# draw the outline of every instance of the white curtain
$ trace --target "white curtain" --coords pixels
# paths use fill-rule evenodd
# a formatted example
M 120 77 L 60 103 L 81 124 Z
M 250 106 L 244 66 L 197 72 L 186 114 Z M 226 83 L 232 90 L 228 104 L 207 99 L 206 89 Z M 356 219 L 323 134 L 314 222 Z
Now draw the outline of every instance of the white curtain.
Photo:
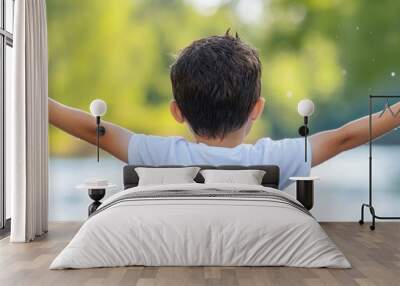
M 46 232 L 48 227 L 48 111 L 47 106 L 48 82 L 47 38 L 46 5 L 45 0 L 15 0 L 14 57 L 15 63 L 13 76 L 14 80 L 13 89 L 10 98 L 6 98 L 9 102 L 9 108 L 6 112 L 6 180 L 11 192 L 11 231 L 10 242 L 26 242 L 30 241 Z

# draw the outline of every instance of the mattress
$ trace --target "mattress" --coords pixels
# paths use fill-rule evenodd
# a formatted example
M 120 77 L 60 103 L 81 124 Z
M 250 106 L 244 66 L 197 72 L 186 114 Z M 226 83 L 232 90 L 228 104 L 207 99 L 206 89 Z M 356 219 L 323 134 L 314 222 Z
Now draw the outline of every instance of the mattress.
M 136 187 L 122 191 L 105 200 L 99 208 L 82 226 L 75 236 L 50 265 L 50 269 L 110 267 L 141 265 L 148 266 L 277 266 L 351 268 L 350 263 L 327 235 L 312 215 L 298 202 L 291 196 L 275 189 L 261 186 L 232 184 L 194 184 L 188 184 Z

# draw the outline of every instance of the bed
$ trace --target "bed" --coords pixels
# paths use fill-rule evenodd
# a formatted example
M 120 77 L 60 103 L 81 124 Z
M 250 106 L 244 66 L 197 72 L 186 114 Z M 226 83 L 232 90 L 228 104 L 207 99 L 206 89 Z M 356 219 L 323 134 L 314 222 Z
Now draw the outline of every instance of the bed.
M 139 179 L 134 166 L 125 166 L 124 171 L 124 190 L 106 199 L 93 215 L 85 222 L 72 240 L 50 265 L 50 269 L 109 267 L 140 265 L 149 266 L 276 266 L 350 268 L 350 263 L 327 235 L 307 209 L 293 197 L 277 189 L 279 182 L 279 168 L 275 166 L 218 166 L 200 166 L 201 168 L 234 169 L 257 169 L 265 171 L 261 185 L 227 184 L 205 184 L 201 175 L 197 175 L 194 183 L 145 186 L 138 186 Z

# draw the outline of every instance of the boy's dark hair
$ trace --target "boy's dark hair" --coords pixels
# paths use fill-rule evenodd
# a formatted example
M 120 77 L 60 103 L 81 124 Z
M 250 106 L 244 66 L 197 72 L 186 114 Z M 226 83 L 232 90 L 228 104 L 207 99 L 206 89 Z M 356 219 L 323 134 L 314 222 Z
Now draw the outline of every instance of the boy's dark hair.
M 260 95 L 261 85 L 260 81 L 261 73 L 261 63 L 256 50 L 241 40 L 236 33 L 236 37 L 230 36 L 228 30 L 224 36 L 212 36 L 195 41 L 190 45 L 181 51 L 176 60 L 172 65 L 170 73 L 173 95 L 184 117 L 188 122 L 195 134 L 212 138 L 222 137 L 242 127 L 248 119 L 250 113 Z

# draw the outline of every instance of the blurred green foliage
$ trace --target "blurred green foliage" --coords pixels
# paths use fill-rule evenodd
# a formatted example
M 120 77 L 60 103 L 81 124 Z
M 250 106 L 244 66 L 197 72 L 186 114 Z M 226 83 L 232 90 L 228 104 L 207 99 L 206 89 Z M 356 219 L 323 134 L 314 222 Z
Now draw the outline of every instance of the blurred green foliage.
M 168 104 L 171 98 L 171 89 L 169 79 L 169 67 L 176 53 L 196 39 L 215 34 L 223 34 L 229 26 L 242 38 L 258 48 L 263 64 L 262 93 L 267 103 L 263 117 L 249 136 L 250 142 L 261 136 L 281 137 L 286 136 L 297 136 L 297 126 L 302 122 L 296 111 L 297 102 L 303 98 L 311 98 L 318 108 L 312 119 L 312 132 L 334 127 L 367 113 L 367 95 L 373 93 L 394 93 L 398 91 L 400 74 L 400 33 L 399 1 L 297 0 L 168 0 L 51 0 L 47 2 L 48 17 L 49 63 L 49 96 L 63 103 L 87 110 L 91 100 L 101 98 L 107 101 L 109 107 L 106 119 L 138 132 L 166 135 L 191 136 L 185 127 L 176 123 L 169 114 Z M 55 155 L 87 154 L 87 145 L 52 127 L 50 133 L 51 152 Z

